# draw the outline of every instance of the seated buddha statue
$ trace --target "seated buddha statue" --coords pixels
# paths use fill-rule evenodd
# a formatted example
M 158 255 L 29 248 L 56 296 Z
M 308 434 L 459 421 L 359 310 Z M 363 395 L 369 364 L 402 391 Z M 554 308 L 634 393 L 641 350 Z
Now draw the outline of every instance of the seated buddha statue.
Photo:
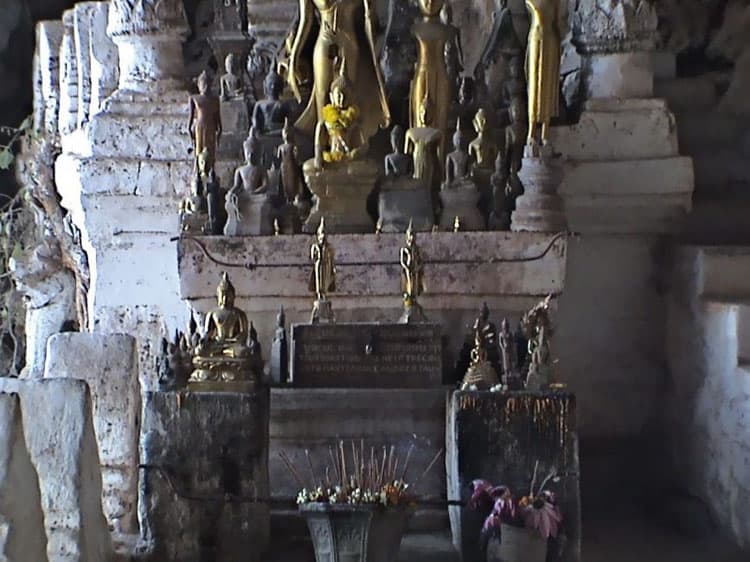
M 253 376 L 252 351 L 248 345 L 249 325 L 246 313 L 234 306 L 235 289 L 225 272 L 216 290 L 218 306 L 206 314 L 203 334 L 194 350 L 193 359 L 194 370 L 190 378 L 190 383 L 211 381 L 226 382 L 252 380 Z

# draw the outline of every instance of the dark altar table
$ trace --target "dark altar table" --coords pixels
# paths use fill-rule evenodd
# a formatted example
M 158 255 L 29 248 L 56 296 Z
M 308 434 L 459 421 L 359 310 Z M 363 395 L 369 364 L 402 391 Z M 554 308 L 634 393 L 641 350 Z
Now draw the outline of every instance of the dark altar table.
M 578 445 L 577 441 L 575 395 L 565 392 L 470 392 L 456 391 L 448 398 L 446 440 L 446 458 L 448 499 L 464 501 L 464 506 L 450 506 L 449 512 L 454 545 L 461 551 L 464 562 L 480 562 L 479 541 L 482 518 L 467 506 L 471 493 L 471 482 L 476 479 L 487 479 L 495 485 L 507 485 L 516 497 L 528 494 L 535 464 L 539 462 L 537 485 L 554 467 L 561 479 L 546 487 L 556 493 L 563 516 L 563 529 L 568 541 L 561 555 L 551 547 L 547 562 L 580 562 L 580 506 Z

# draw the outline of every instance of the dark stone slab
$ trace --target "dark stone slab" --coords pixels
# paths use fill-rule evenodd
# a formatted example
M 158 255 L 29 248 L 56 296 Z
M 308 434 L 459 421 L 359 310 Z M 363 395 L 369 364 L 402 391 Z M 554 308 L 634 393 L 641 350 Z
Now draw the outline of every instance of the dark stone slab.
M 256 502 L 256 498 L 266 499 L 269 495 L 268 452 L 269 390 L 261 389 L 254 393 L 206 392 L 146 392 L 144 396 L 142 429 L 140 446 L 141 466 L 139 489 L 139 513 L 143 538 L 149 550 L 148 559 L 153 561 L 178 560 L 182 562 L 233 562 L 237 560 L 258 561 L 269 542 L 270 513 L 268 505 Z
M 292 360 L 291 373 L 293 385 L 297 387 L 323 387 L 336 388 L 345 387 L 368 388 L 426 388 L 440 386 L 442 379 L 442 351 L 440 326 L 433 324 L 396 324 L 353 323 L 323 325 L 297 324 L 292 326 Z
M 554 466 L 561 478 L 558 482 L 547 486 L 557 494 L 564 519 L 563 526 L 568 542 L 562 554 L 558 556 L 556 545 L 551 543 L 547 562 L 580 562 L 580 506 L 578 445 L 577 441 L 575 396 L 568 393 L 544 392 L 537 393 L 523 392 L 498 393 L 456 391 L 449 400 L 446 435 L 448 496 L 450 500 L 459 499 L 466 503 L 471 497 L 471 482 L 476 479 L 486 479 L 496 485 L 508 485 L 515 497 L 528 494 L 536 460 L 539 463 L 537 487 Z M 450 506 L 449 511 L 454 545 L 462 551 L 463 559 L 469 561 L 480 560 L 479 537 L 483 516 L 466 507 Z

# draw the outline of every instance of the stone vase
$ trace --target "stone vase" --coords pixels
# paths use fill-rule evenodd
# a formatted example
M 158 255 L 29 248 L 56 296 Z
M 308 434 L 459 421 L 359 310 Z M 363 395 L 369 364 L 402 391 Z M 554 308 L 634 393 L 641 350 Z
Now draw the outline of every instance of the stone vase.
M 547 555 L 547 542 L 537 531 L 503 524 L 501 528 L 501 537 L 490 539 L 487 549 L 487 562 L 545 562 Z
M 316 503 L 299 505 L 299 510 L 308 523 L 317 562 L 396 562 L 401 540 L 413 511 L 408 508 L 385 508 L 373 505 L 359 505 Z

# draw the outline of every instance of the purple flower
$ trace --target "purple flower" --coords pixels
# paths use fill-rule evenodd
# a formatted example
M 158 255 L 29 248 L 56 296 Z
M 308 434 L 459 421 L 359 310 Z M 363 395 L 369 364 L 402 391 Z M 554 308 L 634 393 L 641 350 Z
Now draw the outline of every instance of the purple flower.
M 546 496 L 543 492 L 528 506 L 524 508 L 522 516 L 524 521 L 525 527 L 538 531 L 543 538 L 547 539 L 551 537 L 556 538 L 558 534 L 562 516 L 558 507 L 548 500 L 555 497 Z

